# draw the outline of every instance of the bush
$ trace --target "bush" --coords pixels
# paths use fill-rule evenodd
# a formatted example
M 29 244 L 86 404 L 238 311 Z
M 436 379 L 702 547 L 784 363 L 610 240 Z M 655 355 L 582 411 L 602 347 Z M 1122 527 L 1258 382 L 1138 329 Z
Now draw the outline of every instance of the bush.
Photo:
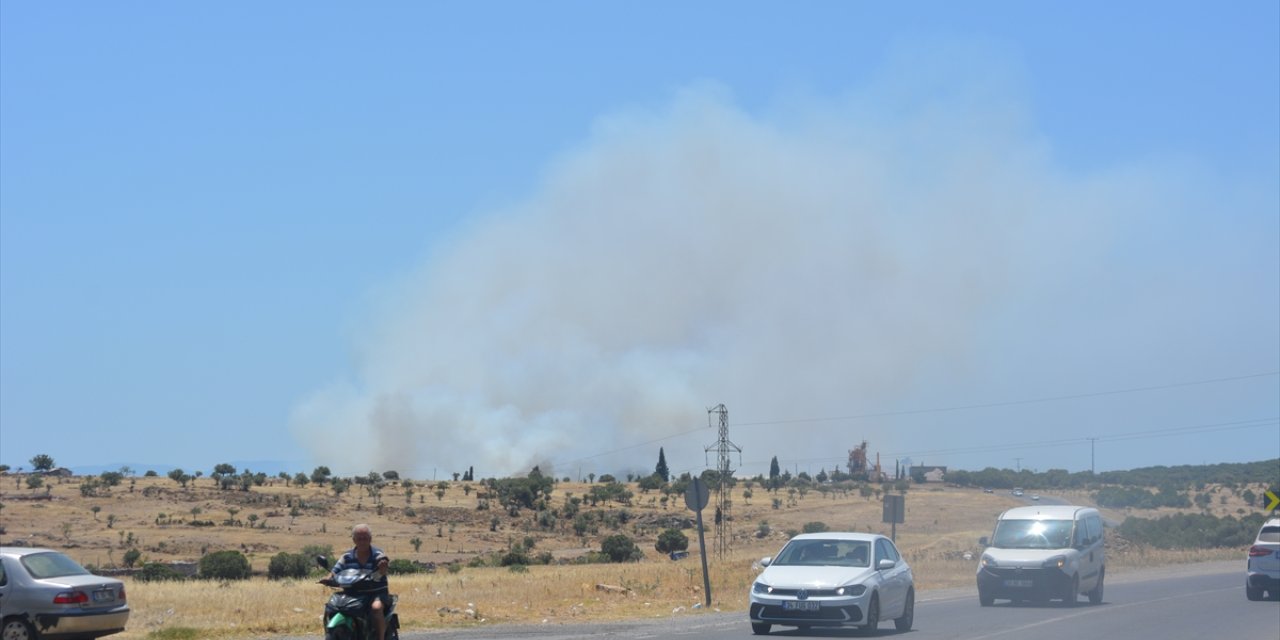
M 1248 547 L 1265 518 L 1263 514 L 1248 515 L 1239 519 L 1229 516 L 1223 517 L 1201 514 L 1175 514 L 1154 519 L 1129 517 L 1117 528 L 1120 535 L 1133 542 L 1166 549 L 1179 548 L 1237 548 Z
M 525 565 L 530 564 L 530 559 L 524 549 L 516 548 L 508 551 L 500 558 L 500 566 Z
M 306 555 L 280 552 L 270 560 L 268 568 L 268 579 L 303 578 L 309 574 L 313 565 Z
M 687 549 L 689 544 L 688 538 L 679 529 L 669 528 L 660 533 L 654 548 L 661 553 L 669 553 L 673 551 L 682 551 Z
M 135 548 L 131 548 L 123 555 L 123 561 L 126 567 L 133 567 L 141 557 L 141 552 Z
M 248 579 L 251 574 L 251 568 L 247 558 L 241 552 L 233 550 L 212 552 L 202 557 L 199 562 L 199 574 L 201 578 L 224 580 L 237 580 Z
M 389 562 L 388 567 L 388 573 L 395 575 L 403 575 L 419 573 L 424 569 L 421 566 L 411 560 L 405 559 L 394 559 Z
M 611 562 L 620 562 L 637 561 L 643 559 L 643 553 L 635 543 L 628 536 L 621 534 L 615 534 L 604 539 L 602 543 L 602 554 L 608 557 Z
M 828 525 L 820 521 L 807 522 L 803 527 L 803 533 L 821 533 L 829 530 Z
M 146 563 L 138 573 L 134 575 L 135 579 L 141 582 L 166 581 L 180 581 L 184 580 L 184 576 L 169 566 L 165 564 L 157 562 Z

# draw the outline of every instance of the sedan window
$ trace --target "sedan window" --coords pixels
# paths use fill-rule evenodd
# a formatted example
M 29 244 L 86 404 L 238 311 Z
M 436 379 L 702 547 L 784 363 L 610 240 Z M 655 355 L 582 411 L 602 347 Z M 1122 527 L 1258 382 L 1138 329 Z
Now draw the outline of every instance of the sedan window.
M 44 579 L 75 575 L 86 575 L 90 573 L 70 558 L 60 553 L 52 552 L 48 553 L 39 553 L 23 556 L 21 562 L 31 576 L 36 579 Z
M 806 540 L 791 542 L 781 551 L 771 564 L 781 566 L 793 565 L 816 566 L 834 566 L 865 567 L 869 566 L 870 544 L 865 541 L 837 540 Z

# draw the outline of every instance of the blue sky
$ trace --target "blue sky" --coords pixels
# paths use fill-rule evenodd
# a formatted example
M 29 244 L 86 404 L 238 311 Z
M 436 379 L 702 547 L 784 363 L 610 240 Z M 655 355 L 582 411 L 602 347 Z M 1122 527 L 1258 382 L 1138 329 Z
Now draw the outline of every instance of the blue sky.
M 206 470 L 223 461 L 356 473 L 393 468 L 422 478 L 475 467 L 481 478 L 550 466 L 556 474 L 650 472 L 660 446 L 675 470 L 707 467 L 708 407 L 726 404 L 743 473 L 766 472 L 771 456 L 800 471 L 834 467 L 863 438 L 885 458 L 964 467 L 1089 468 L 1091 437 L 1098 469 L 1280 458 L 1280 11 L 1275 2 L 1193 3 L 1016 2 L 384 3 L 375 8 L 306 2 L 189 4 L 4 2 L 0 7 L 0 462 L 18 468 L 41 452 L 70 467 L 119 464 Z

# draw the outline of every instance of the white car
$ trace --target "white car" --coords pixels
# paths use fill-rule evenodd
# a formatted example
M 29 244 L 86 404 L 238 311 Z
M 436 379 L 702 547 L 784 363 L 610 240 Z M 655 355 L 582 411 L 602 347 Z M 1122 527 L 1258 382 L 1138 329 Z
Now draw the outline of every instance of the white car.
M 1248 551 L 1246 593 L 1248 600 L 1262 600 L 1268 591 L 1272 598 L 1280 598 L 1280 518 L 1271 518 L 1263 524 L 1254 543 Z
M 130 613 L 123 583 L 119 580 L 92 574 L 63 553 L 49 549 L 18 547 L 0 547 L 0 638 L 7 640 L 24 640 L 72 638 L 78 639 L 95 638 L 123 631 Z
M 873 631 L 881 620 L 892 619 L 899 631 L 908 631 L 913 623 L 915 594 L 912 571 L 890 539 L 876 534 L 841 532 L 825 532 L 799 535 L 790 540 L 775 557 L 764 557 L 760 562 L 765 568 L 755 581 L 750 594 L 749 616 L 754 634 L 767 634 L 773 625 L 797 627 L 802 630 L 812 627 L 862 627 Z

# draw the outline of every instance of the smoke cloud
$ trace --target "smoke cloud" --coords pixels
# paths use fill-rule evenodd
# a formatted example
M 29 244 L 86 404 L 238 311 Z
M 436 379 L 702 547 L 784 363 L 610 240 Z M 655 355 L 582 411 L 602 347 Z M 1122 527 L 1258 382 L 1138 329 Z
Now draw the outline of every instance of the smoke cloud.
M 770 110 L 749 113 L 718 87 L 695 87 L 660 108 L 622 112 L 600 118 L 582 144 L 550 165 L 538 190 L 516 206 L 477 218 L 436 248 L 418 273 L 398 287 L 358 347 L 360 363 L 354 378 L 315 392 L 295 409 L 292 428 L 317 461 L 347 474 L 389 469 L 420 476 L 475 468 L 478 477 L 524 473 L 534 464 L 556 465 L 555 474 L 651 472 L 661 445 L 674 471 L 703 467 L 717 432 L 708 427 L 707 408 L 724 402 L 733 421 L 846 414 L 893 405 L 926 376 L 967 371 L 991 318 L 1054 272 L 1086 270 L 1113 240 L 1114 220 L 1153 210 L 1155 188 L 1124 171 L 1074 176 L 1052 165 L 1050 149 L 1011 90 L 991 82 L 908 88 L 895 79 L 835 100 L 797 99 Z M 730 432 L 748 459 L 840 457 L 864 437 L 905 447 L 904 437 L 839 422 L 800 429 L 784 426 Z

